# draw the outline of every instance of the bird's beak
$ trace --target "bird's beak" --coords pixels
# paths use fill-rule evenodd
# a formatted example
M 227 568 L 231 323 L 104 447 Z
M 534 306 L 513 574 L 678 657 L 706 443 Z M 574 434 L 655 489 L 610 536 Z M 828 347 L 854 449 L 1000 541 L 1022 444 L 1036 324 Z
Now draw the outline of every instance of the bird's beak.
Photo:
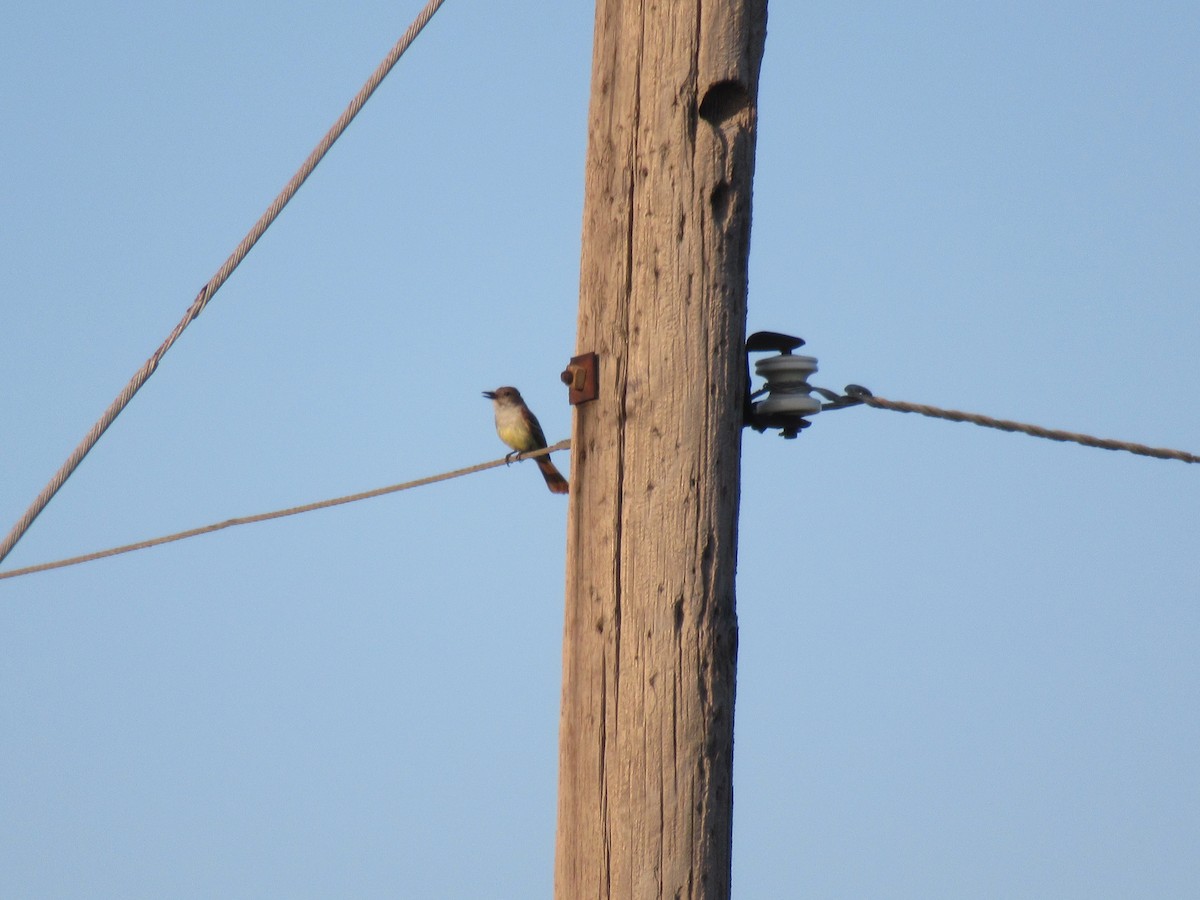
M 481 393 L 485 398 L 489 399 L 494 400 L 496 395 L 493 391 L 485 391 Z

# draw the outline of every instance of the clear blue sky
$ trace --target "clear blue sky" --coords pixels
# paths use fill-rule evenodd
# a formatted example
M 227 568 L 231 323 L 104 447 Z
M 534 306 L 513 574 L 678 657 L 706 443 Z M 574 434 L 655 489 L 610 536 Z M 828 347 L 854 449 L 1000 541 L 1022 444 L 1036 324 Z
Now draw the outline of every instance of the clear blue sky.
M 741 519 L 734 894 L 746 898 L 1190 897 L 1200 880 L 1200 468 L 860 408 L 821 416 L 798 441 L 746 434 Z M 534 898 L 551 895 L 566 506 L 526 464 L 403 494 L 0 584 L 0 896 L 15 898 L 310 897 Z M 1194 3 L 773 3 L 762 77 L 749 325 L 803 334 L 822 368 L 816 382 L 1159 445 L 1200 451 L 1200 8 Z M 5 563 L 21 566 L 243 515 L 415 478 L 501 455 L 481 389 L 519 385 L 554 441 L 569 435 L 570 415 L 557 374 L 573 350 L 592 17 L 591 5 L 449 2 L 298 196 Z M 421 3 L 67 3 L 14 5 L 0 33 L 2 349 L 0 527 L 7 529 L 184 310 L 414 16 Z

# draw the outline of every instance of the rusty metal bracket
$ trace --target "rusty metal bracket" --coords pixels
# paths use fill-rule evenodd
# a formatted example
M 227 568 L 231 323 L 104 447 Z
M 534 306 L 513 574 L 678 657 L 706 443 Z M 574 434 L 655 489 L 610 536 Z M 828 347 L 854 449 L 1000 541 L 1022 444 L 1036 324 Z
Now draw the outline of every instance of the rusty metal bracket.
M 597 353 L 591 352 L 579 356 L 573 357 L 567 367 L 561 374 L 560 379 L 567 385 L 569 404 L 574 405 L 594 400 L 598 397 L 598 380 L 599 358 Z

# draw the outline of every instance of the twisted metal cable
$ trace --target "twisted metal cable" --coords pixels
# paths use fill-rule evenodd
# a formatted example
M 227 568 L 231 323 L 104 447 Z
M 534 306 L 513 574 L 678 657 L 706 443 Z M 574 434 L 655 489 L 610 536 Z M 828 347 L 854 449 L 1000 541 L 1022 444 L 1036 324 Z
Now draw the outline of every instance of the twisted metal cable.
M 0 562 L 4 559 L 107 429 L 154 372 L 163 357 L 190 323 L 197 317 L 298 190 L 417 36 L 445 1 L 430 0 L 298 170 L 214 276 L 206 283 L 173 331 L 133 377 L 95 424 L 0 544 Z
M 364 500 L 456 478 L 508 464 L 510 458 L 506 456 L 499 459 L 406 482 L 362 492 L 265 513 L 235 518 L 159 537 L 59 560 L 0 572 L 0 580 L 66 567 L 181 540 L 241 525 L 256 523 Z M 567 439 L 548 447 L 535 451 L 518 454 L 517 459 L 535 458 L 569 448 L 572 442 Z
M 1200 456 L 1179 450 L 1152 447 L 1141 444 L 1094 437 L 1089 435 L 1045 428 L 1041 426 L 994 418 L 983 415 L 939 408 L 931 406 L 890 400 L 867 393 L 854 393 L 849 395 L 865 404 L 877 408 L 922 415 L 952 421 L 969 423 L 1010 432 L 1016 432 L 1056 441 L 1071 442 L 1102 449 L 1127 452 L 1148 457 L 1179 460 L 1188 463 L 1200 463 Z

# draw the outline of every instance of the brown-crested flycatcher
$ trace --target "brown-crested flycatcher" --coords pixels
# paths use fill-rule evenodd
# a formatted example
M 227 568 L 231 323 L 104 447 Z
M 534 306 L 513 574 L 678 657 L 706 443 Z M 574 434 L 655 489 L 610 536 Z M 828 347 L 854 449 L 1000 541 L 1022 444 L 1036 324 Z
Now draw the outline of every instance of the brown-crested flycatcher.
M 516 387 L 504 386 L 492 391 L 483 391 L 483 396 L 493 401 L 497 433 L 503 442 L 517 453 L 533 451 L 547 447 L 547 442 L 538 420 L 526 405 Z M 534 459 L 552 493 L 567 493 L 569 489 L 568 482 L 551 461 L 548 454 Z

